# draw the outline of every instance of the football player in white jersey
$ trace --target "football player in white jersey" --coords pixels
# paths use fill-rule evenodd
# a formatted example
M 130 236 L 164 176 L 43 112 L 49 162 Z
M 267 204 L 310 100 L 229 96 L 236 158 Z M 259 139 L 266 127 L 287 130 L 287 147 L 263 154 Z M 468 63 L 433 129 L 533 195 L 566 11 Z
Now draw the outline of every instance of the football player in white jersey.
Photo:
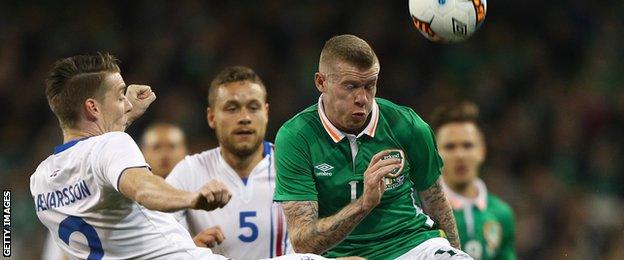
M 184 132 L 182 130 L 179 126 L 168 123 L 159 122 L 149 125 L 142 135 L 141 148 L 147 162 L 151 167 L 153 173 L 164 178 L 172 171 L 173 167 L 187 155 L 187 150 Z
M 176 164 L 183 159 L 187 151 L 184 133 L 180 127 L 172 124 L 159 122 L 149 125 L 145 130 L 141 139 L 141 149 L 146 162 L 151 166 L 152 174 L 165 178 L 171 171 Z M 41 258 L 42 260 L 55 259 L 67 259 L 48 232 L 43 248 Z
M 187 220 L 189 229 L 197 246 L 205 246 L 234 259 L 253 259 L 268 258 L 282 255 L 288 251 L 286 223 L 280 208 L 272 202 L 275 172 L 273 158 L 273 144 L 264 141 L 268 120 L 268 112 L 267 93 L 264 85 L 259 76 L 250 67 L 234 66 L 225 69 L 217 75 L 210 85 L 208 96 L 207 119 L 209 126 L 216 131 L 219 147 L 189 156 L 176 165 L 166 180 L 173 186 L 188 191 L 196 190 L 201 184 L 211 180 L 218 180 L 224 183 L 232 194 L 232 199 L 225 207 L 210 212 L 195 210 L 186 210 L 177 214 L 178 220 Z
M 191 192 L 174 189 L 161 178 L 152 174 L 136 143 L 123 131 L 128 124 L 142 114 L 156 97 L 148 86 L 131 85 L 127 90 L 115 58 L 107 53 L 90 56 L 77 56 L 61 60 L 56 63 L 46 81 L 46 94 L 50 107 L 58 119 L 62 129 L 65 143 L 56 147 L 53 154 L 42 162 L 31 177 L 30 186 L 38 218 L 47 227 L 56 243 L 70 259 L 226 259 L 208 250 L 196 247 L 188 232 L 169 214 L 160 212 L 173 212 L 189 208 L 210 210 L 224 206 L 231 196 L 223 184 L 217 181 L 212 181 Z

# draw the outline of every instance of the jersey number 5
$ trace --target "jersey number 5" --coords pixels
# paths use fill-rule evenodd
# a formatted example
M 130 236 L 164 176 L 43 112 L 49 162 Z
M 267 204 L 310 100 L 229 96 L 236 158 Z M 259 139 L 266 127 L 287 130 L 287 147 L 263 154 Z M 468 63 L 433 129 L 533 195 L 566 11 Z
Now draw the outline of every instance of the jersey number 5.
M 258 228 L 256 224 L 252 222 L 249 221 L 248 218 L 256 217 L 256 212 L 254 211 L 242 211 L 244 212 L 240 212 L 239 218 L 240 222 L 240 227 L 241 229 L 245 228 L 249 228 L 251 230 L 251 234 L 247 236 L 243 235 L 245 234 L 240 234 L 238 237 L 241 241 L 246 242 L 252 242 L 256 240 L 258 236 Z
M 86 237 L 90 251 L 90 252 L 87 258 L 89 260 L 98 260 L 102 259 L 104 254 L 101 242 L 95 229 L 89 224 L 85 222 L 82 218 L 73 216 L 69 216 L 62 221 L 59 226 L 58 234 L 61 240 L 65 242 L 68 246 L 70 236 L 73 232 L 77 232 L 81 233 Z

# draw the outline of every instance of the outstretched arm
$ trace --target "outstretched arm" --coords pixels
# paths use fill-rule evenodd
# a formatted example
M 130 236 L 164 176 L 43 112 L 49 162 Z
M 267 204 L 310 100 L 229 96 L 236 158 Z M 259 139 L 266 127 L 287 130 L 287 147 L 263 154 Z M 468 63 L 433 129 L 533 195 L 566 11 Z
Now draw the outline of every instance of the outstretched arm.
M 119 180 L 119 191 L 125 196 L 135 201 L 149 209 L 164 212 L 173 212 L 184 209 L 198 209 L 211 210 L 226 205 L 231 197 L 231 195 L 223 184 L 217 181 L 212 181 L 203 186 L 198 192 L 188 192 L 174 188 L 163 179 L 153 174 L 146 168 L 130 168 L 125 170 L 122 174 Z
M 423 203 L 423 209 L 426 214 L 432 217 L 435 222 L 444 230 L 451 245 L 457 249 L 461 249 L 461 245 L 455 220 L 451 206 L 447 200 L 440 184 L 440 179 L 438 179 L 431 187 L 418 193 Z

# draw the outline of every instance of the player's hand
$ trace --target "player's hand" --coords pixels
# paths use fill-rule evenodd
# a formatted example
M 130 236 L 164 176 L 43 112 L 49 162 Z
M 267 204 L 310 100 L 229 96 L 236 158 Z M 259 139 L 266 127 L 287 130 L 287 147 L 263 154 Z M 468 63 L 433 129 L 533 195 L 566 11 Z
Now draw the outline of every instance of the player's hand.
M 213 210 L 217 208 L 221 208 L 226 205 L 229 201 L 232 195 L 224 184 L 216 180 L 212 180 L 206 184 L 199 190 L 193 203 L 193 209 Z
M 384 150 L 374 155 L 371 160 L 367 169 L 364 174 L 364 189 L 362 197 L 364 210 L 369 211 L 378 205 L 382 196 L 385 191 L 385 185 L 383 179 L 383 177 L 390 173 L 394 170 L 401 167 L 402 164 L 400 159 L 392 158 L 382 160 L 383 157 L 389 155 L 392 150 Z
M 193 238 L 193 240 L 197 247 L 208 247 L 210 248 L 222 243 L 226 239 L 222 231 L 218 225 L 206 229 L 202 231 Z
M 129 85 L 126 91 L 126 97 L 133 107 L 127 115 L 128 121 L 132 122 L 139 117 L 146 111 L 149 106 L 156 98 L 156 94 L 152 91 L 150 86 L 144 85 L 134 85 Z

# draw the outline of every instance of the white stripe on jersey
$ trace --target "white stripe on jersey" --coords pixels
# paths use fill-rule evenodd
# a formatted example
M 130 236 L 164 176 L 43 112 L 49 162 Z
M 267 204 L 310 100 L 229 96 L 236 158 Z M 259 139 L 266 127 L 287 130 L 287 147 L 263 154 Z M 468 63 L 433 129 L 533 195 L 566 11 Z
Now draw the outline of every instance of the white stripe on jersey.
M 279 205 L 273 202 L 273 193 L 275 185 L 275 172 L 272 153 L 272 144 L 264 142 L 265 151 L 263 160 L 256 165 L 245 183 L 222 157 L 220 147 L 197 154 L 188 156 L 176 165 L 171 173 L 167 176 L 167 181 L 175 187 L 189 191 L 195 191 L 213 179 L 223 182 L 232 194 L 230 202 L 223 208 L 208 212 L 195 210 L 188 210 L 176 214 L 176 218 L 181 222 L 186 221 L 191 234 L 195 235 L 208 228 L 219 225 L 224 233 L 225 239 L 223 243 L 215 247 L 214 250 L 234 259 L 257 259 L 274 257 L 278 255 L 283 255 L 287 249 L 286 221 Z
M 71 258 L 88 259 L 224 259 L 214 255 L 209 250 L 199 249 L 195 246 L 188 232 L 169 214 L 149 210 L 124 196 L 118 190 L 118 180 L 124 170 L 133 167 L 148 167 L 139 149 L 130 136 L 122 132 L 112 132 L 101 135 L 69 142 L 54 149 L 55 153 L 42 162 L 31 177 L 30 187 L 36 207 L 38 217 L 49 230 L 58 246 Z

